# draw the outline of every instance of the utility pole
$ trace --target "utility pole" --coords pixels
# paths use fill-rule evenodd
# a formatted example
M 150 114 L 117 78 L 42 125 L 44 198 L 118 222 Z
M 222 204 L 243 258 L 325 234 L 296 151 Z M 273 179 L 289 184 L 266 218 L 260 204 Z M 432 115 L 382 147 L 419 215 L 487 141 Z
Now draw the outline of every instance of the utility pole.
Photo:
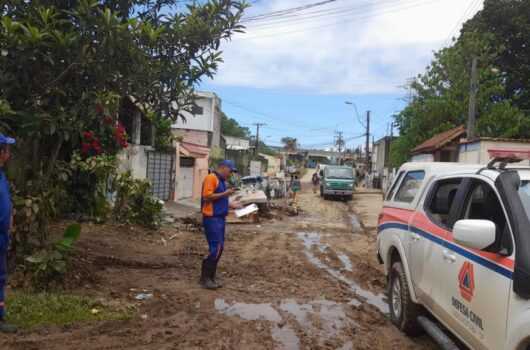
M 476 104 L 478 89 L 478 74 L 477 67 L 478 63 L 478 59 L 475 55 L 472 60 L 471 75 L 470 91 L 469 102 L 469 108 L 467 128 L 467 137 L 469 141 L 475 137 L 476 110 Z
M 370 142 L 370 111 L 367 111 L 366 120 L 366 142 L 365 146 L 366 156 L 365 162 L 366 160 L 366 168 L 368 173 L 372 172 L 371 171 Z
M 341 131 L 337 131 L 336 134 L 337 134 L 335 144 L 337 145 L 339 154 L 339 165 L 341 165 L 342 159 L 342 149 L 344 145 L 343 132 Z
M 254 123 L 253 125 L 257 126 L 256 127 L 256 140 L 254 154 L 256 156 L 258 155 L 259 147 L 259 131 L 261 126 L 265 126 L 267 124 L 263 123 Z

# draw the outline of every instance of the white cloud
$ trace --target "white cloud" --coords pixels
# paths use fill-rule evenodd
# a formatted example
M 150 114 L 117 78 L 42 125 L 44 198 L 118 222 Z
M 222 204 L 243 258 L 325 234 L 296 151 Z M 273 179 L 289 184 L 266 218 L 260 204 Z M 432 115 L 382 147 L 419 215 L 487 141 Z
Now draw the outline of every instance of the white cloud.
M 318 93 L 348 93 L 355 94 L 396 92 L 411 77 L 422 72 L 432 57 L 432 51 L 440 48 L 462 19 L 470 19 L 482 6 L 482 0 L 374 0 L 368 1 L 339 0 L 318 10 L 340 8 L 341 12 L 329 17 L 316 17 L 309 20 L 291 19 L 287 22 L 261 27 L 249 26 L 246 34 L 236 36 L 233 41 L 224 45 L 224 61 L 213 83 L 220 85 L 283 89 L 295 89 Z M 273 11 L 315 2 L 306 0 L 263 0 L 258 2 L 249 15 Z

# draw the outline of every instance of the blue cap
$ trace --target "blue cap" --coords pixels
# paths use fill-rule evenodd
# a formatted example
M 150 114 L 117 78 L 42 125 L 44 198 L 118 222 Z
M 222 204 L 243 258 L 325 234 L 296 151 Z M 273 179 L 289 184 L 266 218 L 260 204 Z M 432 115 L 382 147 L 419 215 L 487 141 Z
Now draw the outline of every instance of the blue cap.
M 224 160 L 218 164 L 220 165 L 218 166 L 225 166 L 229 168 L 232 172 L 237 172 L 237 169 L 234 162 L 230 160 Z
M 0 144 L 6 144 L 8 145 L 15 144 L 15 139 L 13 138 L 8 137 L 2 134 L 0 134 Z

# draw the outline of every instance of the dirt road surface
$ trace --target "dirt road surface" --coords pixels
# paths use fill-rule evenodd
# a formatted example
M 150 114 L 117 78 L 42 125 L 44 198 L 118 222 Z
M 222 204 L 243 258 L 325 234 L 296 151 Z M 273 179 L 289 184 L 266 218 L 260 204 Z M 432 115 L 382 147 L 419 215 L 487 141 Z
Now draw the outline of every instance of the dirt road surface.
M 216 291 L 205 291 L 197 285 L 200 261 L 207 248 L 201 232 L 170 228 L 147 234 L 127 227 L 85 226 L 79 246 L 80 255 L 89 262 L 91 276 L 72 292 L 96 297 L 104 305 L 131 307 L 136 311 L 130 320 L 78 324 L 66 327 L 45 327 L 23 332 L 15 336 L 0 338 L 0 349 L 46 350 L 83 349 L 94 350 L 111 349 L 345 349 L 435 349 L 433 343 L 426 337 L 411 339 L 404 336 L 393 327 L 385 314 L 388 310 L 384 294 L 385 280 L 375 256 L 375 227 L 382 197 L 377 194 L 358 194 L 352 203 L 325 201 L 310 191 L 309 185 L 304 184 L 305 189 L 298 198 L 303 213 L 295 217 L 277 215 L 275 219 L 263 221 L 259 224 L 229 225 L 225 250 L 220 266 L 224 287 Z M 134 297 L 144 291 L 154 294 L 152 298 L 138 302 Z

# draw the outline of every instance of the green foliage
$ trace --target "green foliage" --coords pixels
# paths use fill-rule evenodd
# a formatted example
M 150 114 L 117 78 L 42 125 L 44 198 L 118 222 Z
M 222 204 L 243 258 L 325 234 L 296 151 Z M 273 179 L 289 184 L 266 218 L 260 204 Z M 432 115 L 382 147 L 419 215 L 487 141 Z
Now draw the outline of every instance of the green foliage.
M 173 11 L 178 0 L 129 0 L 125 1 L 85 0 L 78 1 L 12 0 L 0 4 L 0 130 L 17 137 L 14 161 L 10 163 L 10 173 L 20 199 L 39 203 L 39 210 L 30 212 L 22 203 L 17 206 L 22 216 L 17 215 L 17 240 L 24 240 L 22 246 L 27 246 L 32 236 L 42 236 L 48 222 L 61 209 L 103 218 L 107 209 L 105 197 L 106 184 L 116 167 L 113 157 L 124 147 L 124 131 L 117 124 L 120 103 L 126 98 L 133 98 L 138 105 L 159 113 L 162 132 L 185 111 L 190 111 L 194 103 L 194 88 L 204 76 L 213 77 L 222 59 L 219 48 L 222 42 L 243 29 L 239 22 L 247 5 L 239 0 L 214 0 L 195 2 L 182 11 Z M 66 179 L 58 181 L 64 174 L 64 169 L 69 169 Z M 168 139 L 159 142 L 164 146 Z
M 235 119 L 229 118 L 226 114 L 222 113 L 221 126 L 222 134 L 228 136 L 236 137 L 241 138 L 250 138 L 251 134 L 250 129 L 246 127 L 241 126 Z
M 72 172 L 72 178 L 70 184 L 70 194 L 72 198 L 72 206 L 71 210 L 73 213 L 86 214 L 94 218 L 98 221 L 102 221 L 106 219 L 109 209 L 107 198 L 108 182 L 111 177 L 116 176 L 117 160 L 115 156 L 103 154 L 86 158 L 84 158 L 77 152 L 75 151 L 69 164 Z
M 55 283 L 62 282 L 68 266 L 67 266 L 74 244 L 79 238 L 81 231 L 81 226 L 78 224 L 74 224 L 67 227 L 61 240 L 57 242 L 50 247 L 40 251 L 26 258 L 32 277 L 33 286 L 37 289 L 42 290 L 46 290 Z
M 157 199 L 153 197 L 150 191 L 151 187 L 149 181 L 143 180 L 133 179 L 129 171 L 119 175 L 114 182 L 113 186 L 116 196 L 113 213 L 114 218 L 117 222 L 124 223 L 132 223 L 141 225 L 152 228 L 156 228 L 160 226 L 162 219 L 162 214 L 163 204 Z
M 8 321 L 24 329 L 27 329 L 39 326 L 61 326 L 70 325 L 78 322 L 111 320 L 124 320 L 131 317 L 131 312 L 115 310 L 104 307 L 95 301 L 87 297 L 52 293 L 31 294 L 31 293 L 14 292 L 9 294 L 7 301 L 7 307 L 9 311 L 7 317 Z
M 529 86 L 530 76 L 530 47 L 524 39 L 530 36 L 530 13 L 527 2 L 486 0 L 484 9 L 465 24 L 460 37 L 452 46 L 438 51 L 425 73 L 418 76 L 410 85 L 412 99 L 404 110 L 394 117 L 400 131 L 400 136 L 391 146 L 391 161 L 393 166 L 398 166 L 408 159 L 411 149 L 420 143 L 438 133 L 460 125 L 466 125 L 468 109 L 472 58 L 477 56 L 479 64 L 479 89 L 477 98 L 478 116 L 476 129 L 479 136 L 525 138 L 530 136 L 528 127 L 530 120 Z

